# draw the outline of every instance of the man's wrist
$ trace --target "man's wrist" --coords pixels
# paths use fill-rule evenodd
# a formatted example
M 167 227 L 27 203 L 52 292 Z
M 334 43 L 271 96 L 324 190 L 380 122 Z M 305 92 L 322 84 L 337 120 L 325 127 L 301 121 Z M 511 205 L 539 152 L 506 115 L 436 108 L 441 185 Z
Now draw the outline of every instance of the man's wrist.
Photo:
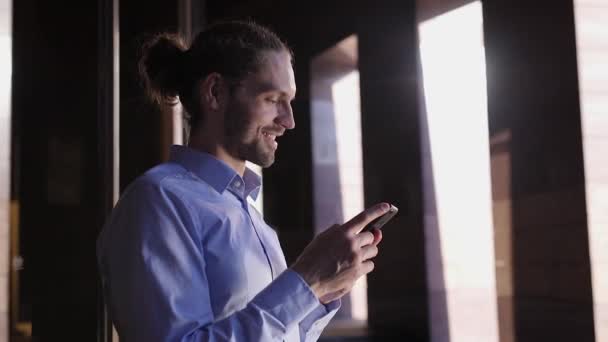
M 299 275 L 310 288 L 318 300 L 324 295 L 321 285 L 316 274 L 308 272 L 302 268 L 297 264 L 292 265 L 291 269 Z

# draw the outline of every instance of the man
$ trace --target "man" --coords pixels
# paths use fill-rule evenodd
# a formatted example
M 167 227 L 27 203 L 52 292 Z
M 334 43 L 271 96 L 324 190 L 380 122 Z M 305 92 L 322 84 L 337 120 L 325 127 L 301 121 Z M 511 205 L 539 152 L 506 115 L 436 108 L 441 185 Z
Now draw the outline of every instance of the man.
M 288 268 L 275 233 L 248 202 L 247 197 L 255 199 L 260 189 L 260 178 L 244 166 L 247 160 L 267 168 L 273 163 L 278 145 L 277 139 L 295 126 L 291 104 L 296 92 L 291 52 L 271 30 L 249 22 L 228 22 L 215 25 L 198 35 L 189 50 L 171 36 L 161 35 L 146 45 L 141 63 L 142 76 L 153 99 L 182 102 L 190 116 L 191 136 L 187 147 L 172 146 L 170 161 L 151 169 L 130 185 L 113 211 L 98 241 L 98 254 L 107 304 L 122 341 L 315 341 L 340 306 L 340 297 L 347 293 L 359 277 L 372 271 L 381 232 L 361 232 L 365 225 L 388 210 L 388 204 L 381 203 L 365 211 L 347 223 L 331 227 L 312 241 L 293 265 Z

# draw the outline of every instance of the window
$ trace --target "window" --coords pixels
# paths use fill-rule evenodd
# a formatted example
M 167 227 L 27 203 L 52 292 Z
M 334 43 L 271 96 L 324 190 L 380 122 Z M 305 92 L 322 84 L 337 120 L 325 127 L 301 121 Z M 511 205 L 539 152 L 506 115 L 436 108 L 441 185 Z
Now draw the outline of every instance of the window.
M 311 66 L 311 116 L 313 160 L 315 219 L 315 229 L 318 234 L 335 223 L 342 223 L 349 220 L 364 209 L 363 176 L 362 162 L 359 75 L 357 65 L 357 37 L 353 35 L 345 39 L 313 59 Z M 367 291 L 366 278 L 362 277 L 355 285 L 349 295 L 344 297 L 342 307 L 327 330 L 329 334 L 343 334 L 345 329 L 349 329 L 349 334 L 356 333 L 357 329 L 365 329 L 367 322 Z
M 425 208 L 425 226 L 432 340 L 471 340 L 498 341 L 498 329 L 494 259 L 494 234 L 493 229 L 485 66 L 482 24 L 482 8 L 479 0 L 422 22 L 418 25 L 425 111 L 421 114 Z
M 608 160 L 606 152 L 608 148 L 608 46 L 608 3 L 604 0 L 574 0 L 574 6 L 579 82 L 583 147 L 586 191 L 587 218 L 592 279 L 592 288 L 594 301 L 595 337 L 598 342 L 608 340 L 608 274 L 605 270 L 608 266 L 608 234 L 605 229 L 608 225 Z

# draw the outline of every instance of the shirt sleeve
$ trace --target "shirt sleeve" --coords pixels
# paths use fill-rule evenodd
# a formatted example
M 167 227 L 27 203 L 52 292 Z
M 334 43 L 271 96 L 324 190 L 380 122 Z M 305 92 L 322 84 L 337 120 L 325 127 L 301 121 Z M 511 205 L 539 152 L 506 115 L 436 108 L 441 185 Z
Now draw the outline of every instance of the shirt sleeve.
M 312 342 L 317 341 L 323 331 L 330 321 L 338 311 L 341 305 L 341 299 L 336 300 L 324 305 L 320 304 L 299 323 L 300 338 L 302 342 Z
M 183 342 L 206 341 L 282 341 L 289 329 L 298 329 L 298 324 L 311 314 L 320 303 L 296 272 L 287 269 L 248 303 L 246 307 L 216 322 L 210 300 L 209 281 L 205 273 L 205 261 L 201 252 L 192 217 L 187 207 L 157 186 L 146 186 L 146 191 L 134 190 L 119 203 L 98 241 L 98 255 L 106 299 L 114 322 L 122 340 L 134 342 L 175 341 Z

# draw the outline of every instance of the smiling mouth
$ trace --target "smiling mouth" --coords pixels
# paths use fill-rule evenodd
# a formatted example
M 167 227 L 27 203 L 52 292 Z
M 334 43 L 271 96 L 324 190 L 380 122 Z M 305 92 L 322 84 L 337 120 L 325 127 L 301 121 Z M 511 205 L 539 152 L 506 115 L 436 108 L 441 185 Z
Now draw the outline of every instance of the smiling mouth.
M 266 141 L 275 149 L 278 147 L 278 143 L 276 142 L 276 138 L 277 136 L 278 135 L 267 132 L 262 132 L 263 135 Z
M 263 132 L 263 135 L 267 138 L 274 139 L 272 140 L 276 139 L 276 135 L 266 132 Z

